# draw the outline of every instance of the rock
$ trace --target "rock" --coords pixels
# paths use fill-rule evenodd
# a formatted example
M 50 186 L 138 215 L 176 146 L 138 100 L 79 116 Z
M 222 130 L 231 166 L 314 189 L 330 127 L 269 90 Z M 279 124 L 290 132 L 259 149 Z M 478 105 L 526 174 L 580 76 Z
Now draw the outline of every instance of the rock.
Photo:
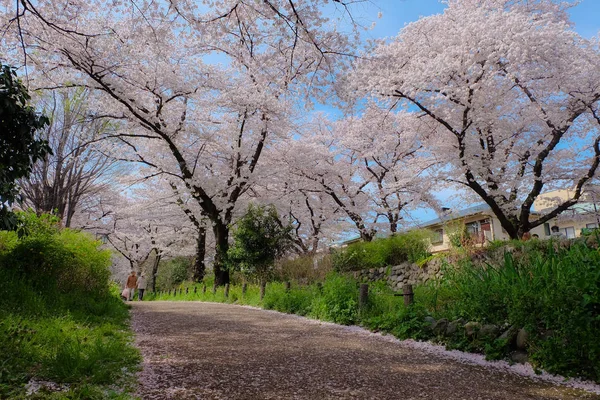
M 527 346 L 528 336 L 528 335 L 527 331 L 523 328 L 518 331 L 516 339 L 516 347 L 521 350 L 525 350 Z
M 446 332 L 449 323 L 448 319 L 444 318 L 440 318 L 435 324 L 435 325 L 431 327 L 435 334 L 440 335 L 444 335 Z
M 485 339 L 483 338 L 493 339 L 497 337 L 499 330 L 498 326 L 491 324 L 486 324 L 481 327 L 481 328 L 478 333 L 478 338 L 480 338 Z
M 479 330 L 481 326 L 480 323 L 476 322 L 469 322 L 464 325 L 465 331 L 465 333 L 468 337 L 472 337 Z
M 462 325 L 461 321 L 457 320 L 450 322 L 447 327 L 446 330 L 445 334 L 448 336 L 451 336 L 455 334 L 458 330 L 459 325 Z
M 436 321 L 433 317 L 429 316 L 426 316 L 423 320 L 429 324 L 428 328 L 433 329 L 436 325 Z
M 375 269 L 371 268 L 370 270 L 369 268 L 369 274 L 374 274 L 375 273 Z
M 521 351 L 516 351 L 511 353 L 510 358 L 513 362 L 522 364 L 528 362 L 528 356 L 527 352 Z
M 517 335 L 518 330 L 515 326 L 511 326 L 501 334 L 498 338 L 500 340 L 505 340 L 510 346 L 514 342 Z

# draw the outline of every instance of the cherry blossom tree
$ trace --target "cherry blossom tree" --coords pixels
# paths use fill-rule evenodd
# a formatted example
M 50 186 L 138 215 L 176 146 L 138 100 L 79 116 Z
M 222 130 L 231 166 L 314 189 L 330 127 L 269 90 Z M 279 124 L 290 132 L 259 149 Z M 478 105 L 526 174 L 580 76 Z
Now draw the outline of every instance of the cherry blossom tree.
M 2 26 L 8 33 L 4 39 L 5 44 L 21 48 L 21 63 L 32 66 L 37 76 L 36 87 L 49 89 L 73 85 L 85 87 L 105 95 L 99 96 L 98 113 L 127 122 L 126 129 L 115 136 L 136 156 L 130 157 L 178 181 L 178 190 L 187 192 L 198 204 L 211 225 L 216 244 L 214 267 L 217 283 L 228 282 L 228 272 L 221 267 L 228 248 L 229 229 L 238 201 L 251 186 L 254 173 L 264 150 L 279 136 L 285 136 L 289 119 L 299 94 L 315 95 L 336 72 L 337 57 L 351 48 L 347 35 L 338 31 L 334 23 L 322 14 L 323 2 L 312 0 L 278 1 L 217 1 L 198 8 L 195 1 L 121 2 L 48 1 L 34 2 L 25 0 L 8 3 Z M 215 58 L 222 62 L 214 65 Z
M 550 220 L 577 202 L 592 177 L 596 174 L 600 159 L 599 111 L 600 87 L 600 54 L 597 41 L 584 39 L 571 29 L 565 10 L 568 4 L 549 1 L 451 0 L 443 14 L 423 18 L 405 27 L 395 39 L 388 43 L 381 43 L 358 64 L 349 82 L 350 93 L 356 97 L 369 92 L 374 99 L 391 108 L 412 111 L 430 128 L 420 141 L 445 165 L 438 170 L 438 178 L 460 183 L 474 192 L 489 205 L 511 238 L 518 238 L 531 229 Z M 532 204 L 541 193 L 557 187 L 573 187 L 573 197 L 548 210 L 536 219 L 532 218 Z
M 381 218 L 387 222 L 383 225 L 379 225 L 379 230 L 385 230 L 392 234 L 396 233 L 410 210 L 420 206 L 435 206 L 436 202 L 431 193 L 434 182 L 429 173 L 432 167 L 436 165 L 436 160 L 429 155 L 418 140 L 418 133 L 428 128 L 412 113 L 392 113 L 373 104 L 369 104 L 359 116 L 347 118 L 339 122 L 335 128 L 340 138 L 339 148 L 347 157 L 340 159 L 357 160 L 357 175 L 351 179 L 370 183 L 363 188 L 369 198 L 368 209 L 375 213 L 377 223 Z
M 142 186 L 138 185 L 129 195 L 119 197 L 119 201 L 114 203 L 111 212 L 105 217 L 102 225 L 96 224 L 97 231 L 104 231 L 108 242 L 129 263 L 129 268 L 140 273 L 144 267 L 150 278 L 150 287 L 154 290 L 159 263 L 164 257 L 175 256 L 189 256 L 196 255 L 196 239 L 198 234 L 195 228 L 181 210 L 171 191 L 159 190 L 161 182 L 147 182 Z
M 332 122 L 321 116 L 304 125 L 304 132 L 297 140 L 285 144 L 281 157 L 285 162 L 296 192 L 328 197 L 338 213 L 351 221 L 363 240 L 371 241 L 378 230 L 385 230 L 391 233 L 397 232 L 405 212 L 411 208 L 430 200 L 429 189 L 431 181 L 424 178 L 433 161 L 421 154 L 422 147 L 416 139 L 416 131 L 421 128 L 418 119 L 413 115 L 406 113 L 398 114 L 390 113 L 371 104 L 359 115 Z M 382 225 L 380 219 L 388 221 Z

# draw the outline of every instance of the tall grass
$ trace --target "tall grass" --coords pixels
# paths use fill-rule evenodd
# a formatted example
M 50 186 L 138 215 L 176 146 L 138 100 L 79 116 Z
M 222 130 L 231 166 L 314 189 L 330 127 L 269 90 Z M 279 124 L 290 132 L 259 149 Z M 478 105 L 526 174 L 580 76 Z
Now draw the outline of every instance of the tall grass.
M 38 394 L 33 398 L 126 398 L 128 387 L 132 382 L 131 373 L 135 371 L 140 360 L 139 352 L 131 345 L 132 337 L 128 325 L 128 310 L 118 296 L 118 288 L 109 286 L 109 273 L 110 253 L 98 249 L 99 243 L 84 233 L 58 229 L 50 219 L 27 215 L 26 235 L 20 238 L 13 232 L 0 232 L 0 352 L 2 356 L 0 363 L 0 398 L 23 398 L 25 384 L 29 379 L 46 380 L 71 385 L 67 394 Z
M 548 371 L 600 380 L 600 343 L 597 339 L 600 331 L 600 252 L 580 240 L 565 248 L 554 242 L 550 241 L 515 249 L 513 253 L 505 252 L 500 260 L 478 263 L 467 260 L 456 266 L 447 268 L 444 280 L 425 288 L 421 294 L 430 301 L 435 294 L 435 306 L 431 309 L 439 317 L 462 318 L 500 325 L 513 325 L 531 332 L 529 353 L 532 363 Z

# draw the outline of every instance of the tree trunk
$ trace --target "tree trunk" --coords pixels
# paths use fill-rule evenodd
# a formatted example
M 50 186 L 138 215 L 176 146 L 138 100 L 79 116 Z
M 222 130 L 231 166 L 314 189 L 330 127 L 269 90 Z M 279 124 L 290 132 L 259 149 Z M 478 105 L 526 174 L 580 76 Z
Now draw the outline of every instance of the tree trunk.
M 194 265 L 193 280 L 196 282 L 202 282 L 206 272 L 205 269 L 205 265 L 204 261 L 205 257 L 206 235 L 206 228 L 203 226 L 201 226 L 198 233 L 196 255 Z
M 365 242 L 370 242 L 372 241 L 374 237 L 376 232 L 373 230 L 368 230 L 365 228 L 360 231 L 360 235 L 361 239 Z
M 151 285 L 152 292 L 156 292 L 156 281 L 159 264 L 161 259 L 161 255 L 159 255 L 157 251 L 156 254 L 154 261 L 152 265 L 151 274 Z
M 228 241 L 229 235 L 229 227 L 219 221 L 217 222 L 213 222 L 213 231 L 215 238 L 215 255 L 213 267 L 215 278 L 215 284 L 220 286 L 229 283 L 229 272 L 226 268 L 225 261 L 229 245 Z

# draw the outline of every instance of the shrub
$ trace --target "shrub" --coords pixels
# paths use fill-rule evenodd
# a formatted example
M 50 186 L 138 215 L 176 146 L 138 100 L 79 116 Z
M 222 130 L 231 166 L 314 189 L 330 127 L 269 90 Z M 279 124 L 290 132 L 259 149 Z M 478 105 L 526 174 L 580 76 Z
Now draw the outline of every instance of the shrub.
M 78 398 L 104 398 L 108 385 L 123 384 L 128 378 L 127 370 L 133 372 L 139 362 L 139 352 L 131 346 L 131 336 L 127 326 L 128 310 L 118 296 L 119 288 L 109 285 L 110 252 L 97 249 L 99 244 L 87 234 L 66 229 L 61 230 L 48 218 L 27 214 L 27 234 L 19 238 L 16 233 L 0 232 L 0 333 L 0 349 L 3 357 L 0 363 L 0 398 L 21 398 L 24 384 L 31 376 L 61 383 L 71 383 L 71 393 Z
M 298 257 L 294 259 L 280 259 L 277 263 L 274 270 L 274 279 L 280 281 L 291 281 L 300 282 L 306 284 L 324 280 L 326 276 L 332 271 L 331 255 L 327 254 L 323 255 L 319 254 L 312 256 L 307 255 Z
M 429 240 L 431 233 L 423 230 L 416 230 L 407 233 L 396 235 L 383 239 L 376 239 L 370 242 L 362 242 L 351 244 L 347 248 L 339 249 L 334 252 L 332 261 L 335 270 L 340 272 L 374 268 L 380 268 L 399 264 L 407 261 L 415 263 L 429 256 Z
M 272 283 L 266 292 L 263 304 L 264 308 L 292 314 L 306 315 L 310 312 L 314 295 L 313 290 L 309 290 L 305 288 L 293 288 L 288 292 L 286 292 L 284 285 L 279 283 Z
M 322 285 L 322 295 L 315 297 L 311 307 L 310 317 L 321 319 L 347 325 L 355 323 L 358 317 L 358 289 L 356 281 L 346 276 L 335 274 L 330 274 Z

